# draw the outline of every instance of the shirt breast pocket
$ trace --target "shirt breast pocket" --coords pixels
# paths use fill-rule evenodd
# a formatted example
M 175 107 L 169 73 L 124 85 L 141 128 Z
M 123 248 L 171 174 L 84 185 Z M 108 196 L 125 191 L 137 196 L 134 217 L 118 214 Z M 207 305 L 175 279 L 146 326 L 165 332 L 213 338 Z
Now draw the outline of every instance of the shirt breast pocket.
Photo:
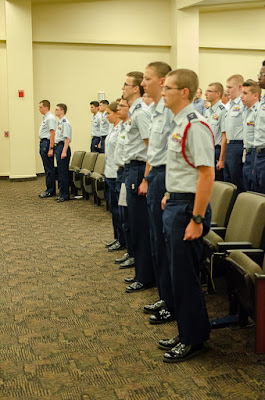
M 233 124 L 233 126 L 238 126 L 242 125 L 242 115 L 241 113 L 237 111 L 233 111 L 232 113 L 231 111 L 230 117 L 231 115 L 231 120 Z
M 168 149 L 175 152 L 180 153 L 182 150 L 182 140 L 181 138 L 177 139 L 179 138 L 170 138 L 170 140 L 168 142 Z

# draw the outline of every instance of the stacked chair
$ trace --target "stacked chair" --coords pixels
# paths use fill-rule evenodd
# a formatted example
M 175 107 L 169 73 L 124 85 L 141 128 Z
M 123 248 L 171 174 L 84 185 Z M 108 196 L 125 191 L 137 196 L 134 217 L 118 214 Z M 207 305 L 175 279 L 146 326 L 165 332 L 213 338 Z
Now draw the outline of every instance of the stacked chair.
M 83 196 L 84 194 L 83 179 L 85 175 L 91 173 L 94 169 L 98 155 L 98 153 L 94 152 L 86 152 L 83 159 L 82 164 L 80 168 L 76 168 L 73 173 L 73 177 L 74 191 L 75 195 L 77 194 L 79 190 L 82 190 Z
M 92 194 L 94 195 L 94 204 L 100 205 L 105 196 L 105 180 L 104 176 L 105 160 L 105 155 L 103 152 L 102 154 L 98 154 L 98 156 L 93 170 L 88 170 L 84 171 L 83 176 L 83 182 L 84 194 L 86 198 L 89 198 L 89 195 Z
M 82 164 L 85 153 L 85 151 L 75 151 L 71 160 L 71 162 L 69 166 L 69 185 L 71 188 L 71 193 L 74 193 L 73 180 L 73 174 L 76 169 L 80 169 Z

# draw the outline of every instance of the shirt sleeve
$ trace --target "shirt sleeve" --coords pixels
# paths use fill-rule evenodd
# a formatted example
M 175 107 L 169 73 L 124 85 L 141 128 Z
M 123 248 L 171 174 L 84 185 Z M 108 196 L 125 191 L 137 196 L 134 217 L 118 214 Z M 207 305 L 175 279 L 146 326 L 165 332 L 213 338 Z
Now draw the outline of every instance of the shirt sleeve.
M 65 138 L 69 138 L 71 141 L 72 135 L 72 129 L 70 124 L 66 122 L 62 123 L 64 124 L 63 130 L 63 134 Z
M 52 118 L 48 118 L 50 119 L 47 119 L 47 123 L 49 130 L 54 130 L 55 132 L 56 128 L 56 120 Z
M 211 132 L 207 126 L 202 123 L 198 121 L 193 123 L 192 124 L 187 133 L 187 143 L 189 151 L 191 155 L 192 162 L 195 167 L 204 166 L 214 167 L 214 145 L 213 136 Z

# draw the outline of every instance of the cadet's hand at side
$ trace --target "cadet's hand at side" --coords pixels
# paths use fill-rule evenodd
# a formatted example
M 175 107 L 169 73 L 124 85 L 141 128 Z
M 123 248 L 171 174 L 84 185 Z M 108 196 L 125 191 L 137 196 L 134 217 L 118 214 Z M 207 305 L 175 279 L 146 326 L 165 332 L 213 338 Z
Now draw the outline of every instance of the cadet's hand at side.
M 53 155 L 53 149 L 49 149 L 48 153 L 48 157 L 52 157 Z
M 66 156 L 66 152 L 63 151 L 61 154 L 61 159 L 65 159 L 67 155 Z
M 185 233 L 183 240 L 193 240 L 198 238 L 202 235 L 203 231 L 203 224 L 196 224 L 192 219 L 189 224 L 188 224 L 186 228 Z
M 167 199 L 166 196 L 164 196 L 161 201 L 161 207 L 163 211 L 165 208 L 166 203 Z
M 143 180 L 139 186 L 138 189 L 138 195 L 146 196 L 147 194 L 147 192 L 148 184 L 146 180 Z

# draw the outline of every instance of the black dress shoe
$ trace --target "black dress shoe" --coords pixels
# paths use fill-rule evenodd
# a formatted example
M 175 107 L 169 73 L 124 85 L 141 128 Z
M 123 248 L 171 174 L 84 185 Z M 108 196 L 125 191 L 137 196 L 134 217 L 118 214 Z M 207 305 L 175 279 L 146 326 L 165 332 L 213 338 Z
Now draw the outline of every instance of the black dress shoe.
M 42 198 L 46 198 L 55 196 L 55 195 L 48 192 L 46 192 L 39 194 L 39 197 Z
M 154 286 L 153 284 L 144 284 L 138 281 L 136 281 L 127 287 L 126 288 L 126 292 L 128 293 L 132 293 L 142 291 L 150 288 Z
M 117 251 L 125 249 L 125 245 L 123 245 L 118 241 L 116 241 L 112 246 L 108 247 L 108 251 L 110 252 Z
M 121 263 L 119 268 L 121 269 L 130 268 L 134 266 L 135 262 L 135 261 L 134 257 L 129 257 L 127 260 Z
M 169 351 L 164 354 L 163 361 L 168 363 L 172 363 L 181 362 L 191 358 L 203 352 L 204 348 L 203 349 L 203 344 L 193 345 L 186 345 L 179 342 L 178 344 Z
M 163 339 L 159 340 L 158 348 L 162 349 L 163 350 L 169 350 L 176 346 L 180 343 L 179 337 L 178 335 L 174 337 L 169 339 Z
M 108 248 L 115 244 L 117 241 L 117 239 L 115 239 L 105 245 L 106 248 Z
M 165 302 L 162 300 L 160 300 L 152 304 L 145 305 L 144 308 L 144 313 L 152 314 L 157 312 L 166 306 Z
M 128 277 L 124 279 L 124 282 L 128 284 L 129 283 L 130 284 L 134 282 L 136 282 L 136 281 L 135 277 Z
M 66 202 L 64 201 L 68 201 L 71 199 L 67 198 L 63 198 L 59 197 L 57 200 L 57 203 Z
M 164 308 L 160 310 L 155 314 L 151 315 L 149 319 L 150 324 L 161 324 L 173 321 L 174 320 L 174 316 L 165 308 Z
M 124 262 L 129 258 L 129 254 L 127 253 L 125 253 L 123 257 L 117 259 L 116 258 L 114 262 L 117 264 L 123 263 Z

